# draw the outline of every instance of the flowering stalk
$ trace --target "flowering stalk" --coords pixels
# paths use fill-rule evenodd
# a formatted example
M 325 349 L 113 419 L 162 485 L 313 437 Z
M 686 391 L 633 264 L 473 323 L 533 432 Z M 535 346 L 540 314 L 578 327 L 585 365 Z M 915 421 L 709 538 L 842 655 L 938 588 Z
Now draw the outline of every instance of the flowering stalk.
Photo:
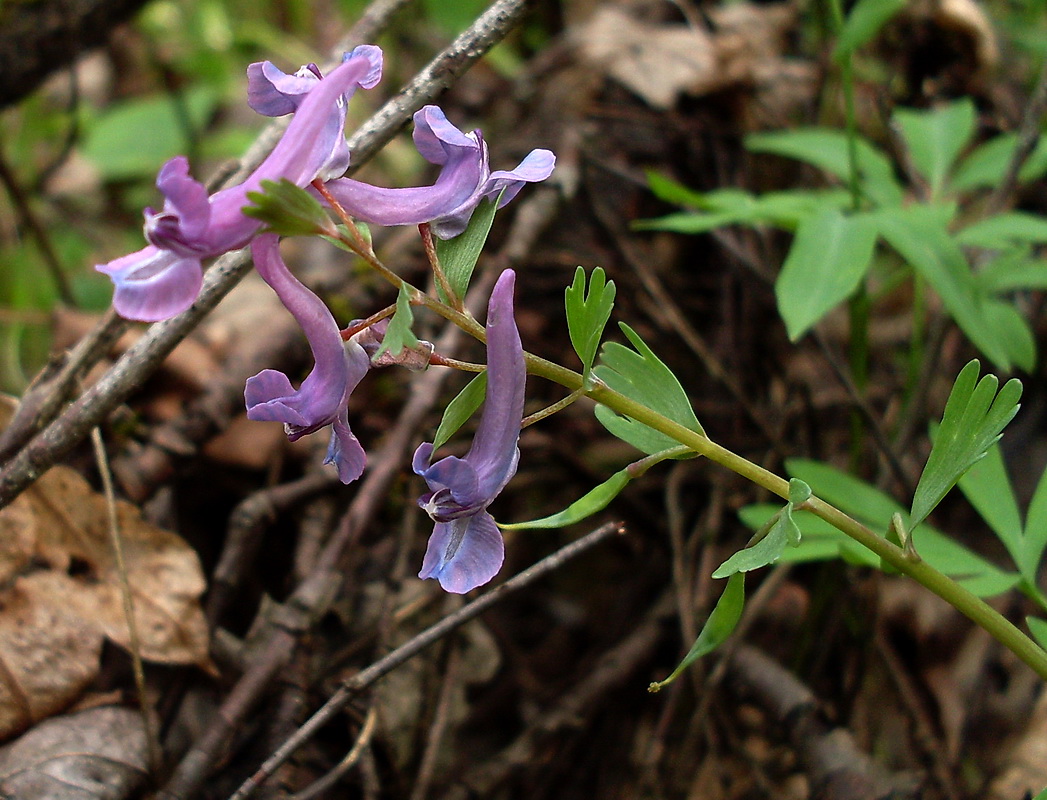
M 343 134 L 346 101 L 358 87 L 372 87 L 381 76 L 381 50 L 370 45 L 355 49 L 338 68 L 321 81 L 317 76 L 305 96 L 290 100 L 288 89 L 272 72 L 269 77 L 277 83 L 267 89 L 257 74 L 251 82 L 257 103 L 268 112 L 281 110 L 278 101 L 297 110 L 281 140 L 259 167 L 242 183 L 209 196 L 204 186 L 189 176 L 187 160 L 182 155 L 169 160 L 158 174 L 157 185 L 165 199 L 162 210 L 145 209 L 145 234 L 150 244 L 141 250 L 95 268 L 109 276 L 115 285 L 114 308 L 125 318 L 153 322 L 171 317 L 191 306 L 202 285 L 202 260 L 245 246 L 258 232 L 262 223 L 243 214 L 248 192 L 258 191 L 263 181 L 287 180 L 301 187 L 349 160 Z

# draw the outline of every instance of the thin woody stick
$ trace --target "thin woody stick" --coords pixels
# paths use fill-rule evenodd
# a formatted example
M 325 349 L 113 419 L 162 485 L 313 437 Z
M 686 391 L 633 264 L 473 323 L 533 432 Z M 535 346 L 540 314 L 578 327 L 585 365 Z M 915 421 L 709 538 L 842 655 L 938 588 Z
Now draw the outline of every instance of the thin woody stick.
M 355 696 L 432 644 L 510 595 L 559 568 L 565 563 L 613 535 L 625 533 L 621 523 L 612 522 L 604 525 L 548 556 L 494 589 L 436 623 L 381 659 L 344 682 L 331 698 L 231 796 L 229 800 L 245 800 L 299 747 L 335 716 Z

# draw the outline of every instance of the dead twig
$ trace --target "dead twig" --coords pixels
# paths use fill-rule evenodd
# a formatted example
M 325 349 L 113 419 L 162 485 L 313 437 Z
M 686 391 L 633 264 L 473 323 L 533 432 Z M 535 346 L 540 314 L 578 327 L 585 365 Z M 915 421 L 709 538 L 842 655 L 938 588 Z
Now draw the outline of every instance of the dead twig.
M 735 651 L 728 664 L 732 686 L 736 692 L 752 699 L 770 714 L 801 757 L 811 781 L 811 797 L 820 800 L 915 800 L 920 795 L 908 778 L 887 773 L 859 748 L 848 730 L 830 725 L 819 713 L 817 700 L 813 693 L 790 672 L 757 649 L 750 646 L 742 646 Z
M 620 523 L 607 523 L 543 559 L 454 613 L 445 617 L 386 656 L 344 682 L 331 698 L 231 796 L 230 800 L 245 800 L 298 748 L 344 708 L 352 698 L 431 645 L 502 600 L 563 566 L 567 562 L 613 535 L 625 533 Z
M 313 800 L 337 784 L 352 767 L 359 761 L 370 744 L 377 722 L 377 712 L 373 706 L 368 713 L 363 726 L 353 746 L 342 761 L 330 772 L 305 789 L 292 795 L 290 800 Z
M 265 525 L 281 512 L 319 493 L 339 485 L 337 473 L 322 468 L 295 481 L 257 491 L 241 501 L 231 513 L 224 546 L 211 580 L 211 588 L 207 602 L 206 615 L 212 627 L 218 624 L 225 609 L 239 587 L 242 576 L 252 568 Z

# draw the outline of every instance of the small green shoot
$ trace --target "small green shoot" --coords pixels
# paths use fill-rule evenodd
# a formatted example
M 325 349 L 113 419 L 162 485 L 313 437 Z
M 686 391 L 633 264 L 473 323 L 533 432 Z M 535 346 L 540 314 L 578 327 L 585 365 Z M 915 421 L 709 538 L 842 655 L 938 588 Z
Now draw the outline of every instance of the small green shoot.
M 396 310 L 391 318 L 381 345 L 373 357 L 374 360 L 387 351 L 395 357 L 400 355 L 404 347 L 412 348 L 418 346 L 419 342 L 411 330 L 413 322 L 413 312 L 411 308 L 409 292 L 405 284 L 401 284 L 396 303 Z
M 948 399 L 941 424 L 934 441 L 932 450 L 915 492 L 909 523 L 910 534 L 925 519 L 969 468 L 986 455 L 987 451 L 1002 435 L 1003 429 L 1017 413 L 1022 389 L 1021 381 L 1010 379 L 997 394 L 998 379 L 989 373 L 979 380 L 980 364 L 976 359 L 968 363 L 959 374 Z
M 648 692 L 656 693 L 677 679 L 693 662 L 716 649 L 727 639 L 737 626 L 743 612 L 745 600 L 744 581 L 744 573 L 738 572 L 729 578 L 724 591 L 691 648 L 676 669 L 665 680 L 650 683 Z
M 243 208 L 244 215 L 266 222 L 268 231 L 284 236 L 332 234 L 333 225 L 323 206 L 309 193 L 286 179 L 277 182 L 265 180 L 261 182 L 262 192 L 248 192 L 247 197 L 253 205 Z
M 612 312 L 616 290 L 614 281 L 606 281 L 604 270 L 599 267 L 594 269 L 590 278 L 587 293 L 585 271 L 580 265 L 576 270 L 573 282 L 565 291 L 565 308 L 571 342 L 583 365 L 583 376 L 587 381 L 604 330 Z

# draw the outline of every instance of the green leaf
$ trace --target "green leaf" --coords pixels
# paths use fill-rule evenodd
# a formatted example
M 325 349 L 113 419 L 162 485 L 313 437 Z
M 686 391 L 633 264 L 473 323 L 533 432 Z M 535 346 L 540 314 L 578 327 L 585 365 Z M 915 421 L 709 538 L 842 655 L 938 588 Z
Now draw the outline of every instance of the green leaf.
M 723 643 L 735 629 L 741 617 L 745 602 L 744 581 L 744 574 L 738 573 L 729 578 L 724 591 L 691 648 L 676 669 L 663 681 L 651 683 L 648 690 L 655 693 L 672 682 L 688 667 L 696 660 L 713 651 Z
M 667 459 L 685 456 L 693 457 L 697 454 L 680 445 L 652 455 L 631 464 L 618 472 L 557 514 L 530 521 L 498 525 L 504 529 L 543 529 L 564 527 L 579 522 L 605 508 L 622 490 L 631 481 L 645 474 L 652 466 Z
M 1024 533 L 1024 542 L 1022 557 L 1018 562 L 1020 568 L 1027 579 L 1036 575 L 1047 544 L 1047 468 L 1041 475 L 1027 511 Z
M 775 285 L 775 290 L 779 312 L 785 322 L 790 339 L 795 342 L 827 313 L 854 292 L 865 275 L 872 258 L 878 231 L 866 215 L 847 216 L 834 209 L 815 214 L 799 224 L 796 235 Z
M 850 163 L 848 138 L 845 132 L 828 128 L 808 128 L 749 135 L 744 142 L 750 151 L 776 154 L 810 163 L 846 183 L 850 177 Z M 886 154 L 859 136 L 856 143 L 862 192 L 877 207 L 899 206 L 905 194 L 894 176 L 894 168 Z
M 438 259 L 452 289 L 459 298 L 463 298 L 467 291 L 473 271 L 490 232 L 501 195 L 494 201 L 482 200 L 473 213 L 465 230 L 457 236 L 447 240 L 435 239 L 435 245 Z
M 726 213 L 678 212 L 654 219 L 634 221 L 631 226 L 635 230 L 659 230 L 692 235 L 702 234 L 740 221 L 737 214 Z
M 873 38 L 886 23 L 906 5 L 906 0 L 858 0 L 847 16 L 834 49 L 833 58 L 838 63 L 842 63 L 858 49 Z
M 934 109 L 925 111 L 898 108 L 893 115 L 893 120 L 900 128 L 909 150 L 913 165 L 930 184 L 932 201 L 941 198 L 946 179 L 960 153 L 971 140 L 975 131 L 976 111 L 970 97 Z
M 586 294 L 586 278 L 584 269 L 579 266 L 576 271 L 572 285 L 565 290 L 565 304 L 567 320 L 571 342 L 583 365 L 583 374 L 587 376 L 592 366 L 603 332 L 612 312 L 616 291 L 614 281 L 607 282 L 602 268 L 598 267 L 593 270 Z
M 475 375 L 447 406 L 444 412 L 434 438 L 433 445 L 434 451 L 447 442 L 476 411 L 483 403 L 486 391 L 487 373 L 483 371 Z
M 252 191 L 247 192 L 247 198 L 253 204 L 243 209 L 243 214 L 266 223 L 267 230 L 282 236 L 313 235 L 331 231 L 333 226 L 327 212 L 313 196 L 287 179 L 283 178 L 278 182 L 266 180 L 261 181 L 262 192 Z
M 1005 546 L 1022 573 L 1023 551 L 1023 524 L 1015 495 L 1004 465 L 999 444 L 995 444 L 989 448 L 985 457 L 973 465 L 958 481 L 958 486 L 968 500 Z
M 800 542 L 794 547 L 787 548 L 780 559 L 780 563 L 803 563 L 830 560 L 842 557 L 850 562 L 867 567 L 880 568 L 880 558 L 870 551 L 858 545 L 845 534 L 809 511 L 798 511 L 793 514 L 793 520 L 801 532 Z M 743 524 L 756 531 L 781 510 L 779 506 L 767 503 L 747 506 L 740 509 L 738 513 Z
M 793 479 L 790 483 L 790 499 L 782 508 L 765 536 L 758 541 L 733 555 L 713 572 L 712 578 L 723 578 L 741 572 L 747 572 L 767 566 L 778 561 L 789 546 L 796 547 L 801 541 L 801 531 L 792 518 L 794 507 L 806 501 L 811 495 L 811 488 L 801 480 Z
M 1030 373 L 1035 368 L 1037 348 L 1035 336 L 1028 322 L 1012 302 L 989 298 L 983 302 L 983 312 L 987 324 L 993 327 L 1000 342 L 1012 364 Z
M 789 473 L 807 482 L 818 496 L 875 530 L 886 531 L 894 513 L 901 513 L 904 522 L 908 516 L 897 502 L 873 486 L 820 462 L 790 458 L 786 464 Z M 986 597 L 998 595 L 1014 587 L 1021 577 L 1016 573 L 1003 570 L 949 538 L 925 522 L 921 527 L 917 550 L 922 559 L 932 566 L 955 579 L 978 596 Z M 840 532 L 836 536 L 842 557 L 857 563 L 880 568 L 879 558 L 857 545 Z M 831 537 L 820 526 L 816 526 L 807 511 L 793 515 L 804 537 L 817 536 L 823 539 Z M 791 560 L 793 549 L 782 556 L 785 561 Z
M 381 345 L 371 360 L 376 359 L 387 351 L 395 357 L 399 355 L 405 347 L 416 347 L 420 343 L 411 330 L 413 322 L 413 312 L 411 308 L 409 292 L 405 283 L 401 284 L 396 303 L 396 309 L 389 323 Z
M 705 195 L 681 184 L 672 179 L 653 170 L 647 170 L 646 174 L 649 188 L 656 197 L 668 203 L 688 207 L 703 208 L 705 204 Z
M 976 148 L 959 164 L 950 181 L 951 188 L 957 192 L 965 192 L 981 188 L 994 188 L 1003 180 L 1009 167 L 1019 140 L 1018 133 L 1005 133 L 992 139 Z M 1019 182 L 1024 183 L 1040 179 L 1047 170 L 1047 139 L 1042 136 L 1031 154 L 1019 172 Z
M 167 96 L 154 96 L 112 105 L 88 126 L 83 146 L 83 153 L 99 170 L 106 180 L 124 180 L 154 175 L 161 163 L 188 150 L 187 131 L 173 99 Z M 215 109 L 217 98 L 213 90 L 207 87 L 197 86 L 186 91 L 182 97 L 188 123 L 196 133 L 202 129 Z
M 1003 429 L 1017 413 L 1022 386 L 1018 379 L 1010 379 L 997 394 L 998 379 L 992 375 L 986 375 L 979 380 L 980 363 L 973 359 L 959 373 L 947 402 L 941 425 L 935 437 L 931 452 L 915 492 L 909 526 L 910 532 L 918 526 L 971 466 L 986 455 L 987 449 L 1001 437 Z
M 756 225 L 770 225 L 786 230 L 794 230 L 802 221 L 818 211 L 831 208 L 842 209 L 850 206 L 851 198 L 847 189 L 791 190 L 766 193 L 758 196 L 736 189 L 723 189 L 702 194 L 688 189 L 687 202 L 682 204 L 703 209 L 696 212 L 689 211 L 667 215 L 659 218 L 634 222 L 632 228 L 638 230 L 663 230 L 688 234 L 698 234 L 733 224 Z M 670 195 L 682 199 L 680 192 Z
M 502 529 L 542 529 L 559 528 L 574 524 L 605 508 L 624 488 L 632 479 L 627 467 L 615 473 L 607 480 L 597 486 L 578 500 L 572 503 L 559 513 L 530 521 L 506 524 L 499 524 Z
M 976 346 L 1001 369 L 1010 369 L 1013 361 L 999 331 L 987 318 L 984 299 L 980 293 L 962 249 L 948 231 L 941 208 L 930 206 L 914 206 L 904 209 L 889 209 L 876 213 L 875 218 L 879 232 L 896 251 L 916 270 L 923 276 L 937 293 L 958 325 Z
M 1006 292 L 1027 289 L 1047 289 L 1047 261 L 1031 259 L 1028 247 L 1021 247 L 1005 252 L 988 263 L 976 277 L 978 285 L 982 290 L 988 293 Z
M 1047 649 L 1047 620 L 1029 616 L 1025 620 L 1032 636 L 1041 648 Z M 1047 797 L 1047 788 L 1038 795 L 1036 800 L 1041 800 L 1041 798 Z
M 1047 242 L 1047 217 L 1025 212 L 1014 211 L 1003 213 L 984 219 L 965 228 L 956 234 L 957 241 L 963 245 L 999 249 L 1015 243 L 1040 243 Z
M 705 435 L 704 430 L 698 421 L 685 391 L 673 373 L 628 325 L 619 323 L 623 332 L 636 349 L 634 350 L 615 342 L 608 342 L 602 348 L 600 365 L 593 372 L 610 388 L 638 402 L 695 432 Z M 653 454 L 680 445 L 675 440 L 635 420 L 618 415 L 606 406 L 597 405 L 595 411 L 597 419 L 615 436 L 649 454 Z

